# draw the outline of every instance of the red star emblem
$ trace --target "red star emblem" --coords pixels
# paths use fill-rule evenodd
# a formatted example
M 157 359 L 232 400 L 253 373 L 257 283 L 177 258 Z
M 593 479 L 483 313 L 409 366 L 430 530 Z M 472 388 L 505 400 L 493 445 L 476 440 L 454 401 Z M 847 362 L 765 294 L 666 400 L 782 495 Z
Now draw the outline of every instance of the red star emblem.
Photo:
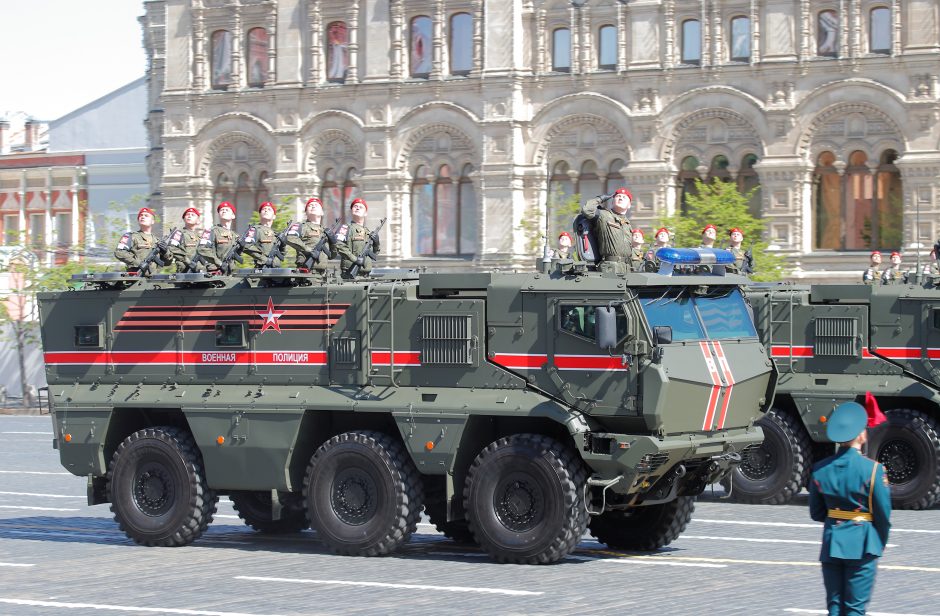
M 267 311 L 258 313 L 263 320 L 263 325 L 261 331 L 261 333 L 265 332 L 268 328 L 272 328 L 281 334 L 281 332 L 277 318 L 283 316 L 284 312 L 275 312 L 272 298 L 270 296 L 267 305 Z

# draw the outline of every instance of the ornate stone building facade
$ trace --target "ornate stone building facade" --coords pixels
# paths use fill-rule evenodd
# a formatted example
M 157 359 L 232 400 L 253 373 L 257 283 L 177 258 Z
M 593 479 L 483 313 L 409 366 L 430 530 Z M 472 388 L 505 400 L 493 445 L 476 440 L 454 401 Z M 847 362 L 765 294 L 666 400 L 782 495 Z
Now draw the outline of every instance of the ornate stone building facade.
M 767 221 L 769 242 L 794 262 L 798 276 L 841 276 L 865 263 L 868 250 L 929 247 L 940 231 L 940 138 L 938 69 L 940 0 L 543 0 L 147 0 L 142 21 L 149 58 L 152 201 L 170 221 L 195 202 L 210 215 L 217 200 L 235 200 L 242 225 L 260 199 L 292 197 L 299 211 L 305 197 L 319 194 L 339 218 L 353 194 L 367 198 L 372 220 L 388 215 L 383 248 L 390 262 L 408 264 L 421 255 L 434 263 L 502 267 L 532 263 L 522 225 L 526 219 L 557 228 L 551 206 L 568 194 L 594 195 L 624 184 L 636 195 L 635 223 L 648 228 L 682 207 L 696 177 L 736 181 L 742 190 L 757 189 L 751 208 Z

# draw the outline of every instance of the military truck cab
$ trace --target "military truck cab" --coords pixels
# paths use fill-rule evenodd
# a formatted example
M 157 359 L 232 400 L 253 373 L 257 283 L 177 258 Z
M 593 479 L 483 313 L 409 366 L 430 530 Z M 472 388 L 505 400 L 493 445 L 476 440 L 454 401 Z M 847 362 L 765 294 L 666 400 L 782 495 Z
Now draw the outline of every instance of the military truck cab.
M 422 508 L 447 537 L 479 544 L 499 561 L 523 563 L 556 562 L 574 549 L 588 525 L 600 540 L 617 549 L 655 549 L 675 539 L 691 517 L 693 496 L 728 473 L 746 447 L 763 439 L 756 422 L 771 397 L 775 373 L 738 288 L 744 278 L 711 275 L 607 274 L 564 266 L 552 272 L 435 274 L 399 273 L 352 281 L 309 282 L 284 271 L 217 278 L 204 285 L 189 279 L 142 280 L 117 287 L 111 284 L 40 296 L 42 334 L 56 438 L 63 466 L 89 481 L 89 503 L 109 502 L 127 536 L 146 545 L 184 545 L 196 539 L 209 525 L 218 495 L 229 495 L 245 522 L 264 532 L 297 531 L 313 525 L 321 541 L 336 553 L 370 555 L 392 552 L 414 532 Z

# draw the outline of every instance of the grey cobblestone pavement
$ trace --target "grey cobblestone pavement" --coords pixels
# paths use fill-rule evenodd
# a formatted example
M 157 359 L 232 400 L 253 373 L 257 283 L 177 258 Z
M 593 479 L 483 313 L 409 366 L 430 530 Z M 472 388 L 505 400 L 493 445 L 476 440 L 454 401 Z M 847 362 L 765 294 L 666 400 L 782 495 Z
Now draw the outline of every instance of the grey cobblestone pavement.
M 52 447 L 49 417 L 0 416 L 0 615 L 180 614 L 195 616 L 428 613 L 555 614 L 823 614 L 823 590 L 817 558 L 821 526 L 808 519 L 805 496 L 787 507 L 751 506 L 723 502 L 721 490 L 706 493 L 697 504 L 694 520 L 681 538 L 656 554 L 632 554 L 608 550 L 587 535 L 571 558 L 552 566 L 497 565 L 477 550 L 449 542 L 425 522 L 405 549 L 394 556 L 368 559 L 335 556 L 325 552 L 311 531 L 292 536 L 264 537 L 241 524 L 227 499 L 222 500 L 214 523 L 200 541 L 183 548 L 144 548 L 126 539 L 113 522 L 107 505 L 86 506 L 84 480 L 64 472 Z M 881 562 L 870 614 L 940 616 L 940 508 L 927 511 L 895 511 L 889 550 Z

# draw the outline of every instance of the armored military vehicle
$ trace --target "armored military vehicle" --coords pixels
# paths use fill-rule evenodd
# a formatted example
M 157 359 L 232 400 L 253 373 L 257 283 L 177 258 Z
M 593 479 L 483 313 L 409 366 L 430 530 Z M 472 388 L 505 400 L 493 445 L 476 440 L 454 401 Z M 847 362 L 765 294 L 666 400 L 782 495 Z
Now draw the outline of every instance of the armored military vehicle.
M 441 531 L 458 541 L 475 541 L 501 562 L 550 563 L 572 551 L 589 525 L 596 538 L 615 548 L 649 550 L 668 544 L 687 527 L 696 494 L 728 473 L 746 447 L 764 438 L 755 423 L 771 399 L 775 373 L 744 302 L 738 276 L 598 273 L 568 261 L 549 271 L 522 273 L 390 273 L 349 281 L 324 281 L 293 270 L 252 270 L 228 277 L 178 273 L 145 281 L 107 273 L 80 277 L 85 289 L 40 295 L 41 330 L 56 445 L 65 468 L 88 481 L 88 504 L 108 503 L 126 536 L 145 545 L 176 546 L 193 542 L 211 523 L 218 495 L 229 495 L 244 521 L 262 532 L 297 531 L 311 525 L 327 548 L 342 554 L 375 555 L 393 552 L 414 532 L 423 507 Z M 678 251 L 661 259 L 698 259 L 697 253 Z
M 833 445 L 825 438 L 825 423 L 833 407 L 847 400 L 864 401 L 866 391 L 872 391 L 889 422 L 871 431 L 867 453 L 885 465 L 895 508 L 921 509 L 933 506 L 940 497 L 940 346 L 940 291 L 932 280 L 924 284 L 870 286 L 862 284 L 752 285 L 746 294 L 752 306 L 760 335 L 776 362 L 779 378 L 773 406 L 761 422 L 766 437 L 763 444 L 750 447 L 730 477 L 731 497 L 740 501 L 774 504 L 786 503 L 805 486 L 814 462 L 833 453 Z

